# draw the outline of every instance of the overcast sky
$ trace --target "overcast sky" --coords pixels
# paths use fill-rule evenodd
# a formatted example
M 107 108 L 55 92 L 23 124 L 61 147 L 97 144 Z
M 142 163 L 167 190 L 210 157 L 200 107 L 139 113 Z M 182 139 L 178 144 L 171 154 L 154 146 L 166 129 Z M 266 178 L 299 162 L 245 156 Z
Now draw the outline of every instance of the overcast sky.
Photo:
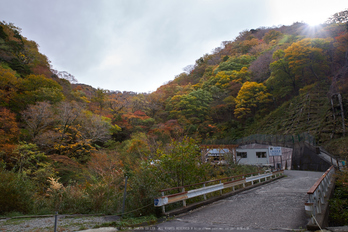
M 0 0 L 0 20 L 13 23 L 18 27 L 22 28 L 22 35 L 38 43 L 40 47 L 40 52 L 46 55 L 51 62 L 52 68 L 71 73 L 79 82 L 104 89 L 125 91 L 144 92 L 154 91 L 160 86 L 182 72 L 185 66 L 192 64 L 203 55 L 220 46 L 222 41 L 233 40 L 242 30 L 283 25 L 290 25 L 294 22 L 322 23 L 333 14 L 348 8 L 347 0 L 293 0 L 289 1 L 281 0 Z

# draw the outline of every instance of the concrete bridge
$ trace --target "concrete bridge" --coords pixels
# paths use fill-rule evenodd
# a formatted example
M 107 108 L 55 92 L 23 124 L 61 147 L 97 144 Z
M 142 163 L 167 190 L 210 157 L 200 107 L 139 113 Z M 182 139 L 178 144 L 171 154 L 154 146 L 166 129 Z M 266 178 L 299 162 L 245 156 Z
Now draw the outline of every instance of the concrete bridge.
M 151 231 L 155 230 L 170 231 L 238 231 L 242 230 L 255 231 L 290 231 L 300 229 L 305 229 L 309 219 L 306 215 L 304 208 L 304 203 L 308 200 L 307 192 L 322 175 L 324 172 L 303 171 L 287 170 L 283 173 L 287 176 L 282 178 L 261 186 L 254 188 L 194 210 L 152 227 L 153 228 L 142 228 L 143 231 Z

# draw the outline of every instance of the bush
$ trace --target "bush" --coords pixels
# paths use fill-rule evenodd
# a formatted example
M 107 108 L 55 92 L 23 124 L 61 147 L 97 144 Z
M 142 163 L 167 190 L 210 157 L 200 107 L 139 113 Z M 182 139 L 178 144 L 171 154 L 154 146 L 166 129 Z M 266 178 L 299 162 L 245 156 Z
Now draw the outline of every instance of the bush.
M 334 196 L 330 199 L 330 207 L 329 222 L 330 226 L 339 226 L 348 225 L 348 170 L 343 170 L 337 174 L 337 179 L 335 188 L 334 192 Z
M 33 198 L 35 187 L 33 183 L 29 179 L 22 175 L 12 172 L 0 169 L 0 214 L 6 214 L 12 212 L 19 212 L 25 214 L 31 212 L 33 205 Z

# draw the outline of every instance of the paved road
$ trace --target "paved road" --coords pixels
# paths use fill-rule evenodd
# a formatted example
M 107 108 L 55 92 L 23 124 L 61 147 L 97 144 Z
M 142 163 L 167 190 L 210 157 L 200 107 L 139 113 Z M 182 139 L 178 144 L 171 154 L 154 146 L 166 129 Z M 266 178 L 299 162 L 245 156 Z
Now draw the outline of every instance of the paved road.
M 179 216 L 173 219 L 149 228 L 139 228 L 139 230 L 146 231 L 152 231 L 156 230 L 167 231 L 258 231 L 285 231 L 304 228 L 308 221 L 305 215 L 304 207 L 304 203 L 307 199 L 307 191 L 323 173 L 319 172 L 297 171 L 285 171 L 286 177 L 250 190 L 241 193 L 198 209 L 192 211 L 184 215 Z

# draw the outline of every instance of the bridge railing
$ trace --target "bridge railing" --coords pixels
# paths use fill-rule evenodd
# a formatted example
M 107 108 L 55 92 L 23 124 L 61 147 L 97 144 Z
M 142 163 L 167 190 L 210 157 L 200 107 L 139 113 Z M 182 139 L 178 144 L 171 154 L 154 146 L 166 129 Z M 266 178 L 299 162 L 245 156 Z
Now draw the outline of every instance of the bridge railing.
M 310 189 L 307 193 L 308 195 L 308 200 L 305 204 L 305 210 L 307 215 L 311 217 L 311 221 L 313 225 L 318 224 L 317 216 L 323 213 L 323 205 L 328 203 L 328 197 L 327 197 L 329 193 L 330 187 L 335 170 L 334 166 L 331 166 L 316 182 Z
M 331 163 L 333 165 L 340 170 L 343 166 L 342 160 L 341 160 L 339 156 L 335 156 L 330 153 L 323 148 L 324 147 L 319 147 L 320 154 L 326 156 L 325 159 L 326 157 L 327 162 Z
M 237 186 L 241 189 L 241 188 L 245 188 L 247 183 L 251 183 L 252 186 L 255 183 L 259 183 L 263 180 L 265 181 L 269 179 L 275 178 L 283 175 L 284 171 L 280 170 L 275 172 L 265 173 L 252 173 L 236 176 L 229 177 L 221 179 L 214 180 L 198 183 L 191 185 L 175 187 L 158 191 L 162 193 L 162 196 L 154 199 L 154 207 L 162 207 L 163 215 L 165 212 L 165 206 L 173 203 L 182 201 L 183 207 L 186 207 L 186 200 L 192 198 L 200 196 L 204 196 L 204 200 L 207 200 L 207 194 L 219 191 L 222 196 L 222 190 L 232 188 L 232 191 L 235 191 Z M 181 190 L 181 192 L 175 194 L 165 195 L 165 192 L 171 191 L 174 190 Z M 186 191 L 187 189 L 198 186 L 203 186 L 203 187 Z M 214 182 L 218 182 L 218 184 L 207 186 L 205 186 L 209 184 Z

